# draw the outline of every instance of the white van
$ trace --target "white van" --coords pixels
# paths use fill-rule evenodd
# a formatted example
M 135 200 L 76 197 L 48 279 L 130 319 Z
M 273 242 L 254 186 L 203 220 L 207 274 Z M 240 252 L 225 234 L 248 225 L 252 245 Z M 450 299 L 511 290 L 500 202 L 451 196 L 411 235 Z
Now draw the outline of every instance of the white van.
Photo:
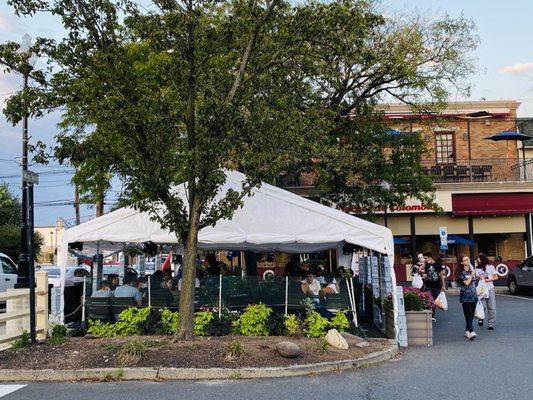
M 6 255 L 0 252 L 0 262 L 1 266 L 0 271 L 0 293 L 5 291 L 8 289 L 13 288 L 17 281 L 17 269 L 16 264 Z

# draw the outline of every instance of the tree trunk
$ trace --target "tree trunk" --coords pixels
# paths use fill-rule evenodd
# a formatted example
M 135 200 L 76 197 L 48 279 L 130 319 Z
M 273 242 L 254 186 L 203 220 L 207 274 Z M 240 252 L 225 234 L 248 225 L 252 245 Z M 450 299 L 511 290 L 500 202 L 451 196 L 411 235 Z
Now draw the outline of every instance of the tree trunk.
M 100 217 L 100 216 L 104 215 L 104 200 L 103 196 L 97 200 L 96 205 L 96 217 Z
M 76 225 L 80 225 L 81 221 L 80 212 L 79 192 L 79 191 L 77 183 L 75 186 L 75 196 L 74 203 L 75 213 L 75 217 Z
M 186 340 L 191 339 L 194 335 L 193 327 L 194 325 L 194 311 L 196 267 L 196 258 L 200 216 L 200 202 L 198 198 L 192 200 L 189 223 L 189 231 L 186 240 L 184 250 L 184 259 L 182 280 L 182 284 L 179 307 L 180 317 L 180 321 L 177 332 L 174 337 L 175 340 Z

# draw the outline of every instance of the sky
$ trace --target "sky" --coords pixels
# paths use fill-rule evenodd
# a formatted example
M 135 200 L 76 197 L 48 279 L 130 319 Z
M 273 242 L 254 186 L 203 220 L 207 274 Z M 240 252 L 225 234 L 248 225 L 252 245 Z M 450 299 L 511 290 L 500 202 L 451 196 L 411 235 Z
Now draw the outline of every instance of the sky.
M 533 13 L 533 0 L 509 0 L 504 2 L 493 0 L 384 0 L 382 8 L 391 13 L 416 11 L 423 14 L 436 15 L 447 13 L 453 16 L 463 15 L 473 20 L 477 26 L 477 33 L 480 38 L 480 45 L 473 55 L 476 59 L 477 72 L 471 79 L 472 91 L 470 99 L 455 98 L 451 100 L 488 100 L 509 99 L 516 100 L 522 103 L 518 111 L 520 117 L 533 117 L 533 25 L 530 18 Z M 74 190 L 70 183 L 71 173 L 69 168 L 56 165 L 36 166 L 30 168 L 41 173 L 39 185 L 35 189 L 35 222 L 36 226 L 51 225 L 60 217 L 72 224 L 74 218 L 74 210 L 72 205 L 50 205 L 56 202 L 61 203 L 72 201 L 74 197 Z M 61 38 L 62 30 L 57 21 L 49 17 L 18 18 L 4 2 L 0 2 L 0 42 L 11 40 L 20 41 L 23 34 L 28 33 L 33 37 L 42 36 Z M 21 150 L 21 125 L 13 126 L 7 123 L 4 116 L 0 114 L 0 182 L 5 181 L 16 194 L 20 193 L 20 169 L 19 165 Z M 41 140 L 53 146 L 59 114 L 53 114 L 39 120 L 29 120 L 29 131 L 34 140 Z M 21 76 L 14 74 L 5 74 L 0 69 L 0 111 L 10 93 L 21 89 L 22 82 Z M 81 214 L 83 221 L 94 216 L 94 210 L 83 207 Z M 110 198 L 115 198 L 119 187 L 113 187 Z

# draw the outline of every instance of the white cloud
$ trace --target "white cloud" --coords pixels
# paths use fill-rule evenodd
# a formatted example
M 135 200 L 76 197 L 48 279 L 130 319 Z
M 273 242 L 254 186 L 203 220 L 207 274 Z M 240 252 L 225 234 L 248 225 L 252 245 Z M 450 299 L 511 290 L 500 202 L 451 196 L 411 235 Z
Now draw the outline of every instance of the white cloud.
M 513 65 L 507 66 L 504 67 L 499 70 L 500 73 L 509 74 L 518 74 L 529 71 L 533 70 L 533 62 L 528 62 L 530 63 L 517 63 Z

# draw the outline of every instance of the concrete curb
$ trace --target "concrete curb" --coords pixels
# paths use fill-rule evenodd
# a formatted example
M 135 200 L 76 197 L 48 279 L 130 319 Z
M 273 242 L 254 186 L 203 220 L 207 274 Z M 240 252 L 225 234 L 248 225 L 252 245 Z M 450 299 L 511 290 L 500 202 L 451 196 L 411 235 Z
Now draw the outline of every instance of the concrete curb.
M 358 368 L 386 361 L 394 357 L 398 352 L 398 345 L 389 340 L 389 346 L 383 350 L 372 353 L 364 357 L 357 359 L 282 367 L 254 368 L 213 368 L 205 369 L 181 368 L 103 368 L 76 370 L 26 370 L 0 369 L 0 382 L 16 381 L 21 382 L 68 381 L 110 381 L 133 380 L 213 380 L 236 379 L 271 378 L 291 377 L 335 372 Z

